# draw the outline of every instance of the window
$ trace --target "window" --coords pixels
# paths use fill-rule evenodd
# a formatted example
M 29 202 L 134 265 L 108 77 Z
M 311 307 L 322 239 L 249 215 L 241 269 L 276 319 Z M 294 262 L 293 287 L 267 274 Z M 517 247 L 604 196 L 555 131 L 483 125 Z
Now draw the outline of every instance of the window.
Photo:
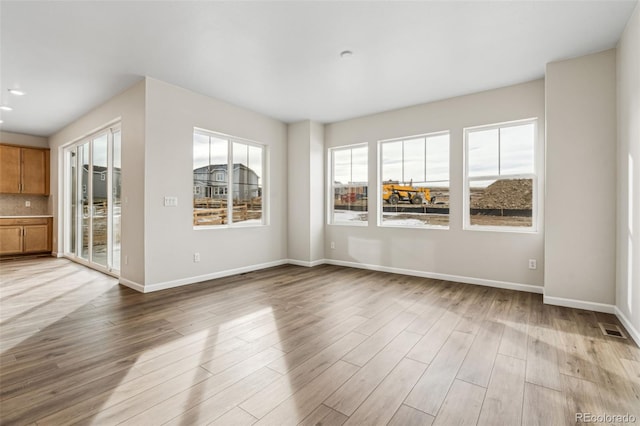
M 449 132 L 440 132 L 426 135 L 380 142 L 381 188 L 381 224 L 387 226 L 428 227 L 449 227 Z
M 519 230 L 535 230 L 536 224 L 535 208 L 536 192 L 535 153 L 537 120 L 533 119 L 502 124 L 465 129 L 466 160 L 465 195 L 465 228 L 493 228 Z
M 265 146 L 232 137 L 196 129 L 194 133 L 193 150 L 193 171 L 194 201 L 193 222 L 194 226 L 214 226 L 238 224 L 247 225 L 260 225 L 265 223 L 263 205 Z
M 364 144 L 329 149 L 330 164 L 331 190 L 329 204 L 329 224 L 366 225 L 368 221 L 368 146 Z

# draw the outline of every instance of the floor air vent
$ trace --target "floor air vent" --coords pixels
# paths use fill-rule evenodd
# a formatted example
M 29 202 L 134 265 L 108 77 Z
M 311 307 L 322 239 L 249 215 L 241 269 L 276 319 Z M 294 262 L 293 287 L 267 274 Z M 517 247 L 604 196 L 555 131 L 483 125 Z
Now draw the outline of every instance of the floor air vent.
M 619 326 L 612 324 L 602 323 L 598 323 L 603 333 L 604 334 L 608 336 L 626 339 L 627 338 L 626 336 Z

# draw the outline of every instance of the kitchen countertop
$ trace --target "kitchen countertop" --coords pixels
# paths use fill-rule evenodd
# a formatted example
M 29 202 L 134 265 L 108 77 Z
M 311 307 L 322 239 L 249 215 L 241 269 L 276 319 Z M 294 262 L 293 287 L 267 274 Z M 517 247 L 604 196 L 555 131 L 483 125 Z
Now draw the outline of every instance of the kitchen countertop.
M 53 217 L 53 215 L 14 215 L 10 216 L 0 216 L 0 219 L 10 219 L 29 218 L 46 218 Z

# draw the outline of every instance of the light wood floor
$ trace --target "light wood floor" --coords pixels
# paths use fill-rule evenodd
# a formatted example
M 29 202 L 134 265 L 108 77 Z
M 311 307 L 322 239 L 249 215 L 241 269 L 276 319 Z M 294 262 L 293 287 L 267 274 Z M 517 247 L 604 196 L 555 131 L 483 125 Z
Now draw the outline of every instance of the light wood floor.
M 150 294 L 141 294 L 117 285 L 116 280 L 60 258 L 2 262 L 0 389 L 2 424 L 13 424 L 248 425 L 313 424 L 332 425 L 473 425 L 558 425 L 575 423 L 575 413 L 635 415 L 640 424 L 640 350 L 631 341 L 602 336 L 597 322 L 618 323 L 614 316 L 544 305 L 540 295 L 332 266 L 309 268 L 285 266 Z

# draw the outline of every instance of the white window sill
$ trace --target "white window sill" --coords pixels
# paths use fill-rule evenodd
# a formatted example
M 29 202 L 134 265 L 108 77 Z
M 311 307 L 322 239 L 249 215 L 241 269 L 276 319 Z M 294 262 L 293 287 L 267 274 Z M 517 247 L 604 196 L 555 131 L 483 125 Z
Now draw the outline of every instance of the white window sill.
M 267 227 L 267 224 L 248 224 L 244 225 L 240 224 L 234 224 L 230 225 L 211 225 L 193 226 L 193 230 L 205 230 L 228 229 L 237 229 L 256 228 L 260 228 Z
M 465 231 L 496 232 L 515 233 L 529 234 L 537 234 L 538 230 L 534 228 L 514 227 L 509 227 L 491 226 L 469 225 L 462 228 Z
M 397 228 L 406 229 L 416 229 L 427 230 L 431 229 L 436 230 L 449 230 L 451 226 L 437 225 L 426 225 L 422 226 L 408 225 L 397 225 L 381 223 L 383 224 L 377 225 L 382 228 L 388 228 L 399 229 Z

